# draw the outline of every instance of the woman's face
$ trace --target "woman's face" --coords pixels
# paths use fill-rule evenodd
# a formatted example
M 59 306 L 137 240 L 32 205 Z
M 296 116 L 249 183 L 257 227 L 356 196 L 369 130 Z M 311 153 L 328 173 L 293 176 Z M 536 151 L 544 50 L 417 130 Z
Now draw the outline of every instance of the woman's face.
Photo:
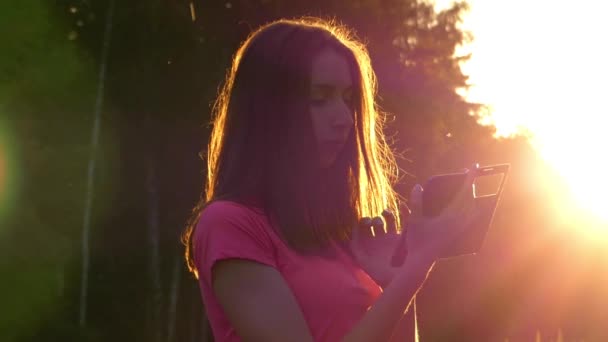
M 333 49 L 328 48 L 321 51 L 312 61 L 310 97 L 310 110 L 314 134 L 320 156 L 320 165 L 324 168 L 331 166 L 344 147 L 353 125 L 354 111 L 353 107 L 354 91 L 348 61 Z

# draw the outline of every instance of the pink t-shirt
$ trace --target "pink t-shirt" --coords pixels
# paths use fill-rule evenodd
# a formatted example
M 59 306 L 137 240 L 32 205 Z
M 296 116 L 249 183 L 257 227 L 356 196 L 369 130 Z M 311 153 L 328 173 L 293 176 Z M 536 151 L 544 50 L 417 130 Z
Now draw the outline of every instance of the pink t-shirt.
M 199 285 L 209 321 L 216 341 L 241 341 L 213 293 L 211 285 L 211 269 L 215 262 L 224 259 L 235 258 L 251 260 L 276 268 L 282 275 L 297 300 L 312 335 L 315 341 L 339 341 L 359 321 L 381 292 L 381 288 L 360 268 L 348 254 L 338 248 L 338 258 L 329 259 L 316 256 L 303 256 L 296 253 L 283 242 L 272 228 L 267 217 L 261 209 L 242 205 L 231 201 L 216 201 L 206 207 L 201 216 L 194 234 L 194 258 L 199 274 Z

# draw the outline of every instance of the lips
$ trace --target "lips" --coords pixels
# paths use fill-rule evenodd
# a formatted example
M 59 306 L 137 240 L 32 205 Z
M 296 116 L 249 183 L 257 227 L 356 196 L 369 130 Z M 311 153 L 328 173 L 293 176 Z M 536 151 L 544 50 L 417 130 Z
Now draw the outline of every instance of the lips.
M 337 139 L 335 140 L 328 140 L 324 142 L 324 144 L 333 145 L 343 145 L 345 142 L 345 140 Z
M 339 150 L 344 146 L 345 142 L 341 140 L 334 140 L 330 141 L 327 141 L 322 144 L 323 148 L 330 150 L 335 151 Z
M 346 142 L 347 138 L 348 137 L 343 137 L 339 136 L 332 139 L 328 139 L 323 141 L 323 143 L 334 144 L 343 144 Z

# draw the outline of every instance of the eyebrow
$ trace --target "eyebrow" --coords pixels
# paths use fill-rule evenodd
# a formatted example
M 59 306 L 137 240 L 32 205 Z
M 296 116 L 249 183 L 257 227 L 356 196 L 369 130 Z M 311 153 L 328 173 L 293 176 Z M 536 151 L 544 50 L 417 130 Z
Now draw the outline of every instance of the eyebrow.
M 336 89 L 336 88 L 340 88 L 340 87 L 333 84 L 323 83 L 314 83 L 310 86 L 314 88 L 319 88 L 324 91 Z M 345 87 L 344 86 L 344 90 L 351 90 L 353 89 L 353 85 L 349 85 Z

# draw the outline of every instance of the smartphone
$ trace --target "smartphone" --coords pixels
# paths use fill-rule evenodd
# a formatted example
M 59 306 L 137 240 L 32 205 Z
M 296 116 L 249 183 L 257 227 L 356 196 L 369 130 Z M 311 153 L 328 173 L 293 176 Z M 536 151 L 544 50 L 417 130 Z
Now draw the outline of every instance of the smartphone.
M 477 253 L 481 248 L 490 225 L 506 180 L 510 165 L 506 164 L 495 165 L 480 167 L 475 171 L 475 178 L 471 194 L 481 215 L 474 220 L 469 228 L 465 230 L 466 234 L 457 237 L 441 257 L 444 258 Z M 462 188 L 466 178 L 467 173 L 457 173 L 437 175 L 429 178 L 423 186 L 422 205 L 422 214 L 426 217 L 434 217 L 439 215 L 451 202 Z

